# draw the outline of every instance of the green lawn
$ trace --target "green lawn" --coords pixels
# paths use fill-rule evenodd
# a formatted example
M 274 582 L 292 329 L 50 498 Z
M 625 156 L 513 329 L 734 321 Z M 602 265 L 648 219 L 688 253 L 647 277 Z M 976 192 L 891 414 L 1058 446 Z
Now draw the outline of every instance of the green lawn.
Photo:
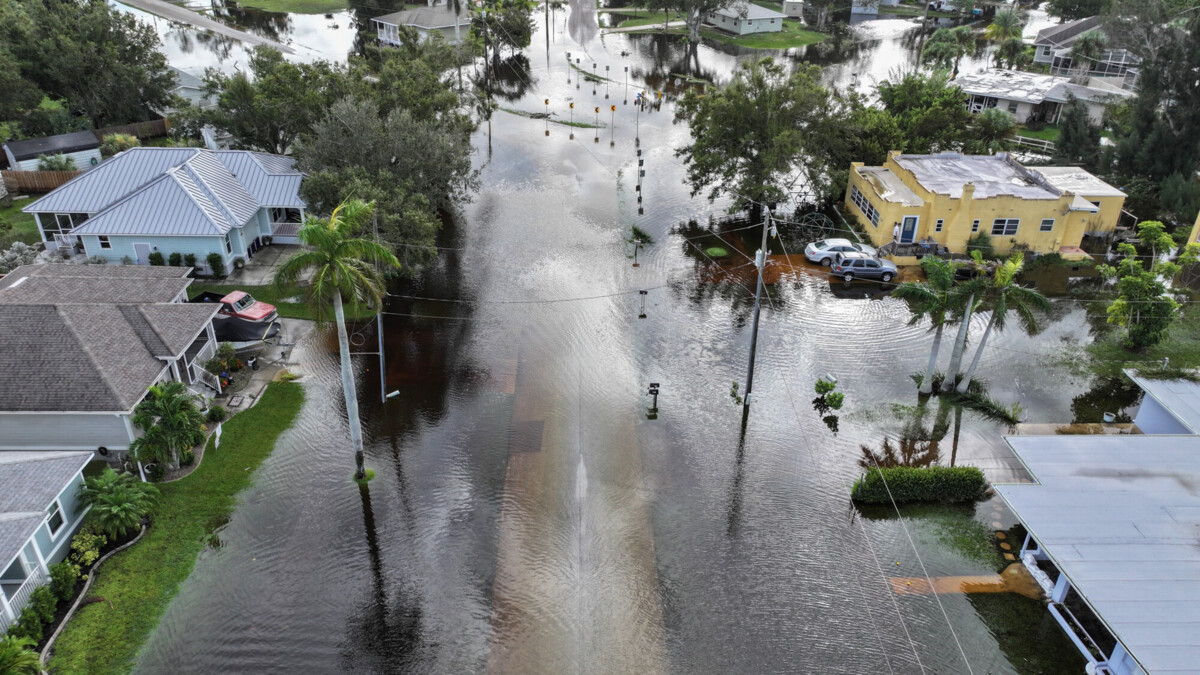
M 100 569 L 89 595 L 107 600 L 84 605 L 67 626 L 55 644 L 50 670 L 55 673 L 125 673 L 132 670 L 141 646 L 152 631 L 210 539 L 215 524 L 226 522 L 236 503 L 236 495 L 252 483 L 255 468 L 271 453 L 280 434 L 292 425 L 304 402 L 304 389 L 297 383 L 272 383 L 256 406 L 225 421 L 221 447 L 214 450 L 211 438 L 200 466 L 190 475 L 178 481 L 160 485 L 161 498 L 154 515 L 154 524 L 140 542 L 109 559 Z
M 1048 125 L 1043 128 L 1036 131 L 1023 127 L 1018 127 L 1016 134 L 1023 136 L 1053 142 L 1058 140 L 1060 133 L 1060 128 L 1055 125 Z
M 235 290 L 241 290 L 249 293 L 256 299 L 275 306 L 281 317 L 308 320 L 314 320 L 315 316 L 306 304 L 300 300 L 304 290 L 296 287 L 289 287 L 281 290 L 272 285 L 255 286 L 240 284 L 225 284 L 196 281 L 189 288 L 189 298 L 193 298 L 203 292 L 208 291 L 226 294 Z M 357 311 L 350 307 L 346 307 L 346 320 L 359 321 L 374 318 L 374 312 L 364 309 Z
M 259 9 L 271 12 L 305 14 L 320 14 L 337 12 L 346 9 L 349 5 L 348 0 L 239 0 L 238 4 L 248 7 Z
M 792 20 L 784 20 L 782 31 L 769 33 L 759 33 L 742 36 L 734 36 L 712 29 L 702 29 L 701 34 L 706 37 L 725 44 L 731 44 L 753 49 L 784 49 L 802 46 L 819 42 L 827 38 L 825 34 L 809 30 L 800 22 Z
M 14 241 L 21 241 L 32 244 L 41 242 L 41 238 L 38 232 L 36 222 L 33 215 L 22 213 L 21 209 L 32 202 L 34 198 L 25 198 L 21 199 L 14 199 L 11 206 L 6 207 L 0 206 L 0 220 L 12 225 L 13 229 L 7 232 L 0 232 L 0 246 L 5 248 Z
M 617 27 L 625 28 L 658 24 L 662 24 L 667 21 L 683 19 L 674 12 L 649 12 L 645 10 L 631 9 L 625 9 L 609 13 L 621 19 Z
M 1098 375 L 1119 376 L 1122 368 L 1153 368 L 1155 362 L 1160 362 L 1165 357 L 1169 357 L 1171 369 L 1191 369 L 1200 368 L 1200 303 L 1183 303 L 1177 319 L 1171 326 L 1167 339 L 1143 352 L 1128 351 L 1120 343 L 1125 335 L 1125 329 L 1115 325 L 1105 334 L 1086 347 L 1087 358 L 1078 360 L 1071 356 L 1073 361 L 1087 366 L 1089 370 Z M 1098 303 L 1088 308 L 1090 312 L 1102 314 L 1106 305 Z

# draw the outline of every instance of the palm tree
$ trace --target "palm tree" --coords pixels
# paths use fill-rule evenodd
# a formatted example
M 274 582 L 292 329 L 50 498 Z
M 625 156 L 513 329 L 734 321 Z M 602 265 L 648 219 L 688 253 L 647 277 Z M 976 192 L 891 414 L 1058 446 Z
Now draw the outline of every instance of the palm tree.
M 961 365 L 967 335 L 972 314 L 978 308 L 979 304 L 977 300 L 982 292 L 982 281 L 975 279 L 967 282 L 957 285 L 951 293 L 951 304 L 955 311 L 959 327 L 951 355 L 951 359 L 940 389 L 941 393 L 953 391 L 955 381 Z M 978 251 L 972 251 L 978 260 Z
M 203 427 L 204 417 L 197 404 L 199 397 L 191 393 L 182 382 L 171 381 L 163 384 L 150 387 L 147 398 L 135 408 L 132 422 L 145 433 L 130 446 L 135 457 L 142 461 L 166 461 L 173 470 L 178 468 L 180 453 L 196 445 L 204 439 Z
M 1030 332 L 1036 331 L 1038 327 L 1035 311 L 1046 312 L 1050 307 L 1050 301 L 1037 291 L 1016 284 L 1015 278 L 1023 268 L 1023 254 L 1018 251 L 1002 264 L 998 266 L 985 290 L 992 308 L 992 313 L 985 330 L 976 349 L 971 365 L 957 387 L 957 393 L 966 393 L 992 329 L 1004 330 L 1008 311 L 1015 311 L 1023 327 Z
M 393 253 L 377 242 L 354 237 L 364 227 L 373 212 L 374 205 L 360 200 L 347 200 L 338 206 L 327 220 L 309 219 L 297 235 L 308 249 L 285 262 L 276 274 L 275 282 L 278 287 L 285 288 L 295 285 L 309 272 L 313 275 L 305 294 L 306 301 L 319 322 L 328 323 L 332 308 L 338 331 L 343 389 L 356 465 L 355 478 L 365 477 L 362 433 L 353 374 L 350 361 L 349 342 L 345 321 L 344 302 L 355 308 L 366 305 L 380 310 L 386 291 L 386 283 L 380 267 L 399 268 L 400 264 Z
M 1097 30 L 1089 30 L 1082 35 L 1071 45 L 1072 71 L 1078 73 L 1074 76 L 1078 82 L 1086 78 L 1087 73 L 1092 69 L 1092 63 L 1098 61 L 1104 55 L 1108 48 L 1108 41 L 1105 34 Z
M 79 498 L 82 505 L 91 506 L 90 516 L 104 532 L 114 539 L 139 526 L 141 521 L 152 510 L 160 493 L 154 485 L 139 481 L 129 474 L 118 474 L 111 469 L 106 469 L 101 475 L 87 478 L 84 487 L 80 489 Z
M 1023 22 L 1015 10 L 996 12 L 992 22 L 985 29 L 985 37 L 989 40 L 1000 43 L 1012 38 L 1021 39 L 1023 34 Z
M 906 282 L 897 287 L 892 293 L 893 296 L 908 302 L 912 315 L 908 325 L 913 325 L 928 317 L 935 332 L 927 367 L 919 388 L 921 394 L 932 394 L 933 379 L 941 341 L 951 300 L 950 291 L 953 286 L 955 265 L 943 259 L 931 256 L 927 256 L 920 262 L 928 280 L 924 283 Z
M 939 36 L 939 33 L 949 30 L 943 28 L 938 30 L 924 47 L 921 53 L 922 62 L 932 64 L 935 69 L 942 70 L 950 70 L 958 57 L 958 48 L 954 43 Z
M 37 675 L 41 672 L 39 654 L 32 650 L 36 643 L 30 638 L 7 635 L 0 638 L 0 675 Z

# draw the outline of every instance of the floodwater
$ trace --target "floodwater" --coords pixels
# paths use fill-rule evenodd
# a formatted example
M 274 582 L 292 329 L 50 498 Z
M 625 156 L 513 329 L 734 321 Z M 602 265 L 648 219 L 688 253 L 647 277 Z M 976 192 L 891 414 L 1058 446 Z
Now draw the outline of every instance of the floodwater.
M 924 367 L 931 338 L 883 288 L 835 281 L 779 251 L 772 264 L 786 266 L 764 300 L 751 410 L 745 424 L 730 383 L 744 383 L 753 303 L 752 271 L 739 248 L 753 250 L 756 230 L 723 233 L 730 259 L 713 261 L 702 251 L 715 236 L 682 225 L 721 214 L 728 204 L 690 197 L 673 150 L 687 142 L 687 127 L 672 122 L 676 73 L 728 75 L 738 56 L 645 36 L 600 34 L 586 0 L 540 18 L 526 68 L 508 69 L 506 108 L 566 116 L 573 101 L 580 120 L 614 124 L 598 130 L 575 128 L 500 112 L 473 136 L 483 187 L 441 237 L 438 261 L 420 280 L 394 289 L 385 323 L 383 385 L 372 326 L 361 327 L 354 339 L 368 462 L 378 476 L 361 491 L 353 482 L 336 355 L 326 337 L 296 347 L 309 397 L 297 426 L 283 435 L 220 535 L 221 547 L 205 551 L 140 656 L 139 672 L 654 673 L 1081 673 L 1083 662 L 1038 602 L 1010 594 L 895 595 L 890 578 L 993 573 L 1004 567 L 994 534 L 1016 522 L 995 500 L 963 508 L 856 509 L 848 499 L 850 485 L 872 460 L 981 466 L 995 481 L 1024 477 L 1002 438 L 1005 428 L 975 414 L 919 401 L 909 375 Z M 1031 422 L 1093 421 L 1113 403 L 1105 385 L 1073 373 L 1061 355 L 1091 340 L 1086 300 L 1061 299 L 1041 335 L 1030 337 L 1013 328 L 993 336 L 978 371 L 999 401 L 1021 401 Z M 836 377 L 847 404 L 833 419 L 813 406 L 813 382 L 826 373 Z M 588 84 L 567 68 L 566 52 L 620 81 L 629 65 L 633 86 Z M 631 104 L 639 81 L 666 91 L 663 107 L 640 112 Z M 655 240 L 636 253 L 628 242 L 635 224 Z M 651 382 L 660 385 L 656 415 L 649 412 Z M 381 387 L 400 394 L 381 404 Z

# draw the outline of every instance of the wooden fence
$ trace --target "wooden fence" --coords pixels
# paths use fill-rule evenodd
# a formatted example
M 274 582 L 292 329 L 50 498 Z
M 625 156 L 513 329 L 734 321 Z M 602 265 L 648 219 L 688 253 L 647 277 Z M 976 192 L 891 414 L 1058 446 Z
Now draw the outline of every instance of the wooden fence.
M 52 191 L 82 173 L 79 171 L 14 171 L 6 170 L 0 172 L 3 180 L 9 192 L 14 194 L 28 192 L 42 193 Z
M 102 140 L 104 135 L 113 134 L 124 134 L 136 136 L 140 139 L 162 137 L 168 135 L 170 124 L 166 118 L 137 123 L 107 127 L 93 130 L 97 138 Z

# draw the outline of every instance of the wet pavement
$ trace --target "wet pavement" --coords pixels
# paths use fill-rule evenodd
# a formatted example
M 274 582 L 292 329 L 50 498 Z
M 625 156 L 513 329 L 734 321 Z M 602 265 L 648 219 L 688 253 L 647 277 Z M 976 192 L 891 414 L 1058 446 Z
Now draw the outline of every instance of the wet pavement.
M 535 112 L 604 106 L 604 130 L 576 129 L 500 112 L 474 136 L 483 187 L 443 235 L 437 263 L 415 283 L 394 289 L 385 320 L 385 365 L 380 370 L 373 325 L 352 333 L 369 463 L 378 476 L 361 490 L 353 483 L 333 337 L 322 332 L 295 349 L 309 397 L 296 427 L 284 434 L 220 535 L 221 547 L 205 551 L 140 656 L 139 672 L 686 673 L 1054 673 L 1082 671 L 1082 662 L 1039 602 L 1014 594 L 896 594 L 893 578 L 988 577 L 1005 569 L 997 534 L 1016 524 L 996 500 L 960 507 L 857 508 L 848 499 L 850 484 L 874 461 L 981 465 L 993 480 L 1022 477 L 995 421 L 917 397 L 909 374 L 923 369 L 931 336 L 879 285 L 837 282 L 797 259 L 798 249 L 778 251 L 760 328 L 754 404 L 746 422 L 729 386 L 744 381 L 753 293 L 745 257 L 758 233 L 695 234 L 684 223 L 719 217 L 728 204 L 690 198 L 673 151 L 687 141 L 687 127 L 672 122 L 677 73 L 725 79 L 740 56 L 644 35 L 600 35 L 590 3 L 578 0 L 540 19 L 526 68 L 509 69 L 506 107 Z M 979 368 L 995 398 L 1026 404 L 1029 422 L 1097 422 L 1107 390 L 1060 363 L 1063 352 L 1091 339 L 1084 302 L 1065 298 L 1039 337 L 1010 330 L 993 336 Z M 567 68 L 566 51 L 581 59 L 666 92 L 662 108 L 639 111 L 631 104 L 637 88 L 586 83 Z M 848 403 L 832 420 L 811 403 L 814 380 L 834 374 Z M 726 240 L 731 262 L 712 260 L 696 241 Z M 653 238 L 632 266 L 631 229 L 635 224 Z M 649 415 L 648 384 L 660 384 L 657 415 Z M 843 83 L 854 70 L 830 68 L 830 80 Z M 380 390 L 400 392 L 382 404 Z

